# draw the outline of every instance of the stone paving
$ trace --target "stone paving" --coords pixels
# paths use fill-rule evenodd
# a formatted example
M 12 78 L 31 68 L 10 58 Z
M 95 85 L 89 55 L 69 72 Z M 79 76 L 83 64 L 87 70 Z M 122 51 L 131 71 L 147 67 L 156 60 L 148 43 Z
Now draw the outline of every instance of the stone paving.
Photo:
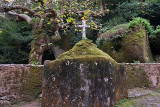
M 146 89 L 140 88 L 134 88 L 136 89 L 132 89 L 128 90 L 128 92 L 129 98 L 127 99 L 123 99 L 125 100 L 120 101 L 118 105 L 115 106 L 118 107 L 160 107 L 160 91 L 154 91 Z
M 125 99 L 119 102 L 120 103 L 115 106 L 116 107 L 160 107 L 160 91 L 152 90 L 140 88 L 137 88 L 133 89 L 129 89 L 128 92 L 129 98 L 127 99 Z M 37 100 L 32 102 L 26 103 L 21 103 L 14 105 L 10 106 L 13 107 L 41 107 L 40 100 Z

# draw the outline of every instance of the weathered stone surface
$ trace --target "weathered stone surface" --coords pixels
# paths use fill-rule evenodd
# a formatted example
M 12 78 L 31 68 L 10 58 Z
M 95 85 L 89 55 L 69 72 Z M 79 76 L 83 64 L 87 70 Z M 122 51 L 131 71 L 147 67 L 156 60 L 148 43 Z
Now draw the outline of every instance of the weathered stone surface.
M 0 100 L 0 107 L 10 107 L 11 105 L 10 101 L 4 100 Z
M 78 43 L 71 50 L 61 55 L 60 55 L 58 59 L 54 61 L 46 61 L 44 69 L 43 83 L 42 90 L 42 107 L 52 107 L 56 106 L 61 107 L 80 107 L 78 106 L 87 107 L 91 106 L 98 107 L 110 107 L 114 106 L 116 102 L 125 98 L 127 98 L 127 91 L 125 83 L 125 72 L 123 66 L 114 61 L 110 56 L 100 50 L 93 44 L 87 41 L 82 41 Z
M 21 83 L 19 78 L 21 78 L 21 80 L 28 77 L 33 77 L 29 75 L 30 73 L 30 68 L 36 68 L 31 65 L 15 65 L 11 64 L 9 65 L 0 65 L 0 107 L 6 107 L 5 105 L 9 106 L 11 104 L 21 101 L 31 100 L 36 97 L 35 93 L 39 93 L 41 92 L 41 88 L 33 88 L 35 85 L 34 86 L 30 80 L 28 83 L 31 83 L 31 85 L 28 85 L 24 84 L 23 87 L 19 84 Z M 160 63 L 142 63 L 140 64 L 124 64 L 125 68 L 126 68 L 127 80 L 128 88 L 141 87 L 147 87 L 160 90 Z M 39 85 L 37 85 L 37 87 L 41 87 L 41 83 L 42 79 L 43 78 L 39 77 L 43 71 L 43 65 L 39 66 L 36 66 L 38 71 L 38 75 L 36 75 L 37 80 L 34 81 L 39 81 Z M 20 90 L 24 90 L 25 86 L 28 91 L 24 91 L 26 92 L 25 94 L 20 91 Z M 23 74 L 23 76 L 19 76 L 18 78 L 18 74 Z M 33 91 L 32 89 L 37 89 L 37 91 Z M 33 97 L 28 97 L 29 95 L 33 95 Z M 23 70 L 27 73 L 24 75 Z M 16 77 L 15 79 L 15 75 L 17 75 Z M 28 76 L 24 76 L 26 75 L 28 75 Z M 15 95 L 13 94 L 16 93 Z M 34 93 L 31 93 L 32 92 Z
M 131 63 L 133 64 L 129 63 L 131 64 L 127 63 L 129 64 L 122 64 L 125 66 L 127 78 L 127 84 L 128 88 L 140 87 L 144 87 L 156 89 L 160 89 L 160 63 L 145 63 L 135 64 Z
M 121 63 L 123 62 L 128 63 L 132 63 L 136 61 L 138 61 L 142 63 L 147 63 L 152 61 L 152 56 L 150 50 L 148 39 L 148 37 L 146 31 L 144 27 L 140 27 L 131 29 L 128 27 L 128 24 L 122 24 L 124 25 L 119 25 L 101 35 L 105 42 L 100 46 L 100 50 L 101 49 L 108 54 L 114 59 L 118 62 Z
M 43 70 L 43 66 L 23 65 L 9 64 L 7 65 L 3 64 L 5 65 L 0 65 L 0 103 L 1 103 L 0 107 L 4 107 L 2 105 L 5 107 L 7 107 L 4 105 L 8 104 L 8 105 L 11 104 L 16 103 L 19 101 L 30 101 L 36 98 L 41 91 L 42 79 Z
M 155 90 L 157 91 L 155 91 L 147 89 L 139 88 L 135 88 L 133 89 L 129 89 L 128 92 L 128 99 L 125 99 L 118 102 L 115 107 L 160 107 L 160 91 Z M 12 105 L 11 107 L 41 107 L 41 102 L 38 100 L 33 101 L 28 103 L 23 103 L 23 102 L 19 104 Z
M 157 91 L 147 89 L 139 88 L 135 88 L 133 89 L 129 89 L 128 92 L 128 99 L 126 99 L 117 103 L 117 107 L 160 107 L 160 93 Z

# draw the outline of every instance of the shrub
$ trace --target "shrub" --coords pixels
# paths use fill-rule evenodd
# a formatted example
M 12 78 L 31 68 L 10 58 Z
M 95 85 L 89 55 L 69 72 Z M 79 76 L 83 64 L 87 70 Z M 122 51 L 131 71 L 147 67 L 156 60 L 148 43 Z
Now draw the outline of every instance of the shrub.
M 141 14 L 141 10 L 140 12 L 141 8 L 141 6 L 139 6 L 143 4 L 144 3 L 132 2 L 133 3 L 128 2 L 124 2 L 120 4 L 116 7 L 115 12 L 117 14 L 119 14 L 117 15 L 123 17 L 128 21 L 129 21 Z
M 0 61 L 1 65 L 3 63 L 7 64 L 10 63 L 17 63 L 15 64 L 22 63 L 28 63 L 28 57 L 30 50 L 30 43 L 32 39 L 32 32 L 31 34 L 32 29 L 30 28 L 26 22 L 18 22 L 18 23 L 12 20 L 0 19 L 0 26 L 1 30 L 0 37 Z
M 118 5 L 117 6 L 115 10 L 115 13 L 116 15 L 124 17 L 127 21 L 129 21 L 136 17 L 140 17 L 150 20 L 150 23 L 155 26 L 158 26 L 156 25 L 160 24 L 160 18 L 159 20 L 160 14 L 160 4 L 159 0 L 151 0 L 147 2 L 140 2 L 136 1 L 132 2 L 124 2 Z
M 158 0 L 153 0 L 147 4 L 146 8 L 143 9 L 143 13 L 139 16 L 144 18 L 150 20 L 150 23 L 155 26 L 160 25 L 160 21 L 159 16 L 160 18 L 160 11 L 159 13 L 160 9 L 160 1 Z
M 138 17 L 136 18 L 134 18 L 131 22 L 130 20 L 129 27 L 132 28 L 136 28 L 138 26 L 144 26 L 146 30 L 148 33 L 152 32 L 152 28 L 149 22 L 145 19 Z
M 155 28 L 157 29 L 153 31 L 152 34 L 153 37 L 156 37 L 156 35 L 160 34 L 160 25 L 159 25 Z
M 117 25 L 121 24 L 126 23 L 126 19 L 120 16 L 116 16 L 110 19 L 106 22 L 104 23 L 103 28 L 100 29 L 100 33 L 101 31 L 102 33 L 112 28 Z

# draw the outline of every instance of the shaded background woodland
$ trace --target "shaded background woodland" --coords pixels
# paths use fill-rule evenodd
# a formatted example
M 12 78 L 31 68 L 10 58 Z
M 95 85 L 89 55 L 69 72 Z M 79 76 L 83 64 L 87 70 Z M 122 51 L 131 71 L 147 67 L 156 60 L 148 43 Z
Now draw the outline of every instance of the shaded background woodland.
M 97 44 L 98 46 L 97 38 L 99 38 L 99 35 L 104 32 L 112 28 L 117 25 L 122 24 L 124 24 L 130 22 L 133 18 L 137 17 L 141 17 L 148 20 L 149 23 L 150 21 L 150 25 L 145 25 L 151 29 L 148 32 L 150 45 L 154 56 L 159 56 L 160 54 L 157 50 L 158 49 L 160 45 L 155 46 L 154 41 L 160 39 L 160 37 L 156 36 L 156 35 L 160 33 L 160 20 L 160 1 L 158 0 L 127 0 L 129 1 L 123 0 L 101 0 L 101 2 L 98 2 L 95 0 L 90 1 L 93 3 L 94 7 L 92 10 L 97 11 L 97 9 L 101 9 L 103 6 L 103 15 L 94 14 L 90 16 L 87 17 L 87 12 L 86 15 L 87 19 L 88 17 L 88 21 L 91 26 L 91 28 L 87 30 L 87 38 L 93 41 L 93 43 Z M 29 53 L 31 49 L 31 42 L 33 38 L 33 33 L 32 26 L 31 26 L 25 21 L 17 18 L 7 14 L 5 16 L 1 14 L 0 21 L 0 63 L 3 64 L 9 64 L 13 63 L 18 64 L 27 64 L 29 59 Z M 60 29 L 58 30 L 61 37 L 60 41 L 56 41 L 54 45 L 58 46 L 62 49 L 67 50 L 64 44 L 67 38 L 69 38 L 68 41 L 71 46 L 74 46 L 74 44 L 81 40 L 81 29 L 77 29 L 75 25 L 71 23 L 65 28 L 67 29 Z M 43 53 L 43 61 L 46 60 L 52 60 L 54 59 L 54 55 L 51 49 L 49 47 L 48 50 Z M 51 25 L 44 28 L 46 32 L 45 32 L 50 38 L 53 33 L 52 30 L 54 28 L 54 24 L 50 23 L 45 24 L 47 25 Z M 82 16 L 85 16 L 84 13 L 83 14 L 79 14 L 73 15 L 73 18 L 76 18 L 75 23 L 77 23 L 81 24 L 81 20 Z M 69 16 L 63 14 L 62 18 L 64 22 L 72 22 L 73 19 L 69 18 Z M 82 6 L 84 1 L 82 0 L 78 0 L 75 2 L 80 3 L 82 3 Z M 56 9 L 60 8 L 57 5 Z M 23 0 L 22 3 L 23 5 Z M 38 4 L 33 4 L 36 5 Z M 93 29 L 92 27 L 93 24 Z

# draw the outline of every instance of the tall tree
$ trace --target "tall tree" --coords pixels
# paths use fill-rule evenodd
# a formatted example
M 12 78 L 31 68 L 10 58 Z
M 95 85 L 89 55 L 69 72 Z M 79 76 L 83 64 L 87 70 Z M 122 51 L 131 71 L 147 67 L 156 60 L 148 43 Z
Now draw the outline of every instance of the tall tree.
M 59 35 L 58 30 L 61 29 L 65 30 L 72 25 L 77 25 L 76 20 L 82 19 L 86 19 L 90 18 L 91 19 L 90 24 L 94 25 L 92 27 L 96 29 L 97 29 L 97 25 L 92 21 L 92 17 L 99 16 L 104 14 L 103 9 L 103 7 L 98 5 L 96 5 L 100 3 L 102 5 L 102 2 L 98 2 L 94 0 L 80 0 L 82 1 L 74 0 L 24 0 L 20 2 L 18 1 L 20 0 L 14 0 L 6 5 L 6 4 L 5 0 L 1 0 L 0 11 L 3 12 L 7 13 L 11 15 L 26 21 L 32 26 L 34 32 L 34 36 L 31 45 L 31 49 L 29 57 L 29 63 L 40 64 L 42 63 L 42 60 L 43 52 L 48 49 L 48 47 L 50 43 L 54 43 Z M 51 32 L 50 30 L 50 34 L 52 34 L 51 41 L 49 38 L 48 33 L 46 33 L 47 27 L 48 29 L 51 25 L 53 26 Z M 53 54 L 56 54 L 56 50 L 55 53 Z

